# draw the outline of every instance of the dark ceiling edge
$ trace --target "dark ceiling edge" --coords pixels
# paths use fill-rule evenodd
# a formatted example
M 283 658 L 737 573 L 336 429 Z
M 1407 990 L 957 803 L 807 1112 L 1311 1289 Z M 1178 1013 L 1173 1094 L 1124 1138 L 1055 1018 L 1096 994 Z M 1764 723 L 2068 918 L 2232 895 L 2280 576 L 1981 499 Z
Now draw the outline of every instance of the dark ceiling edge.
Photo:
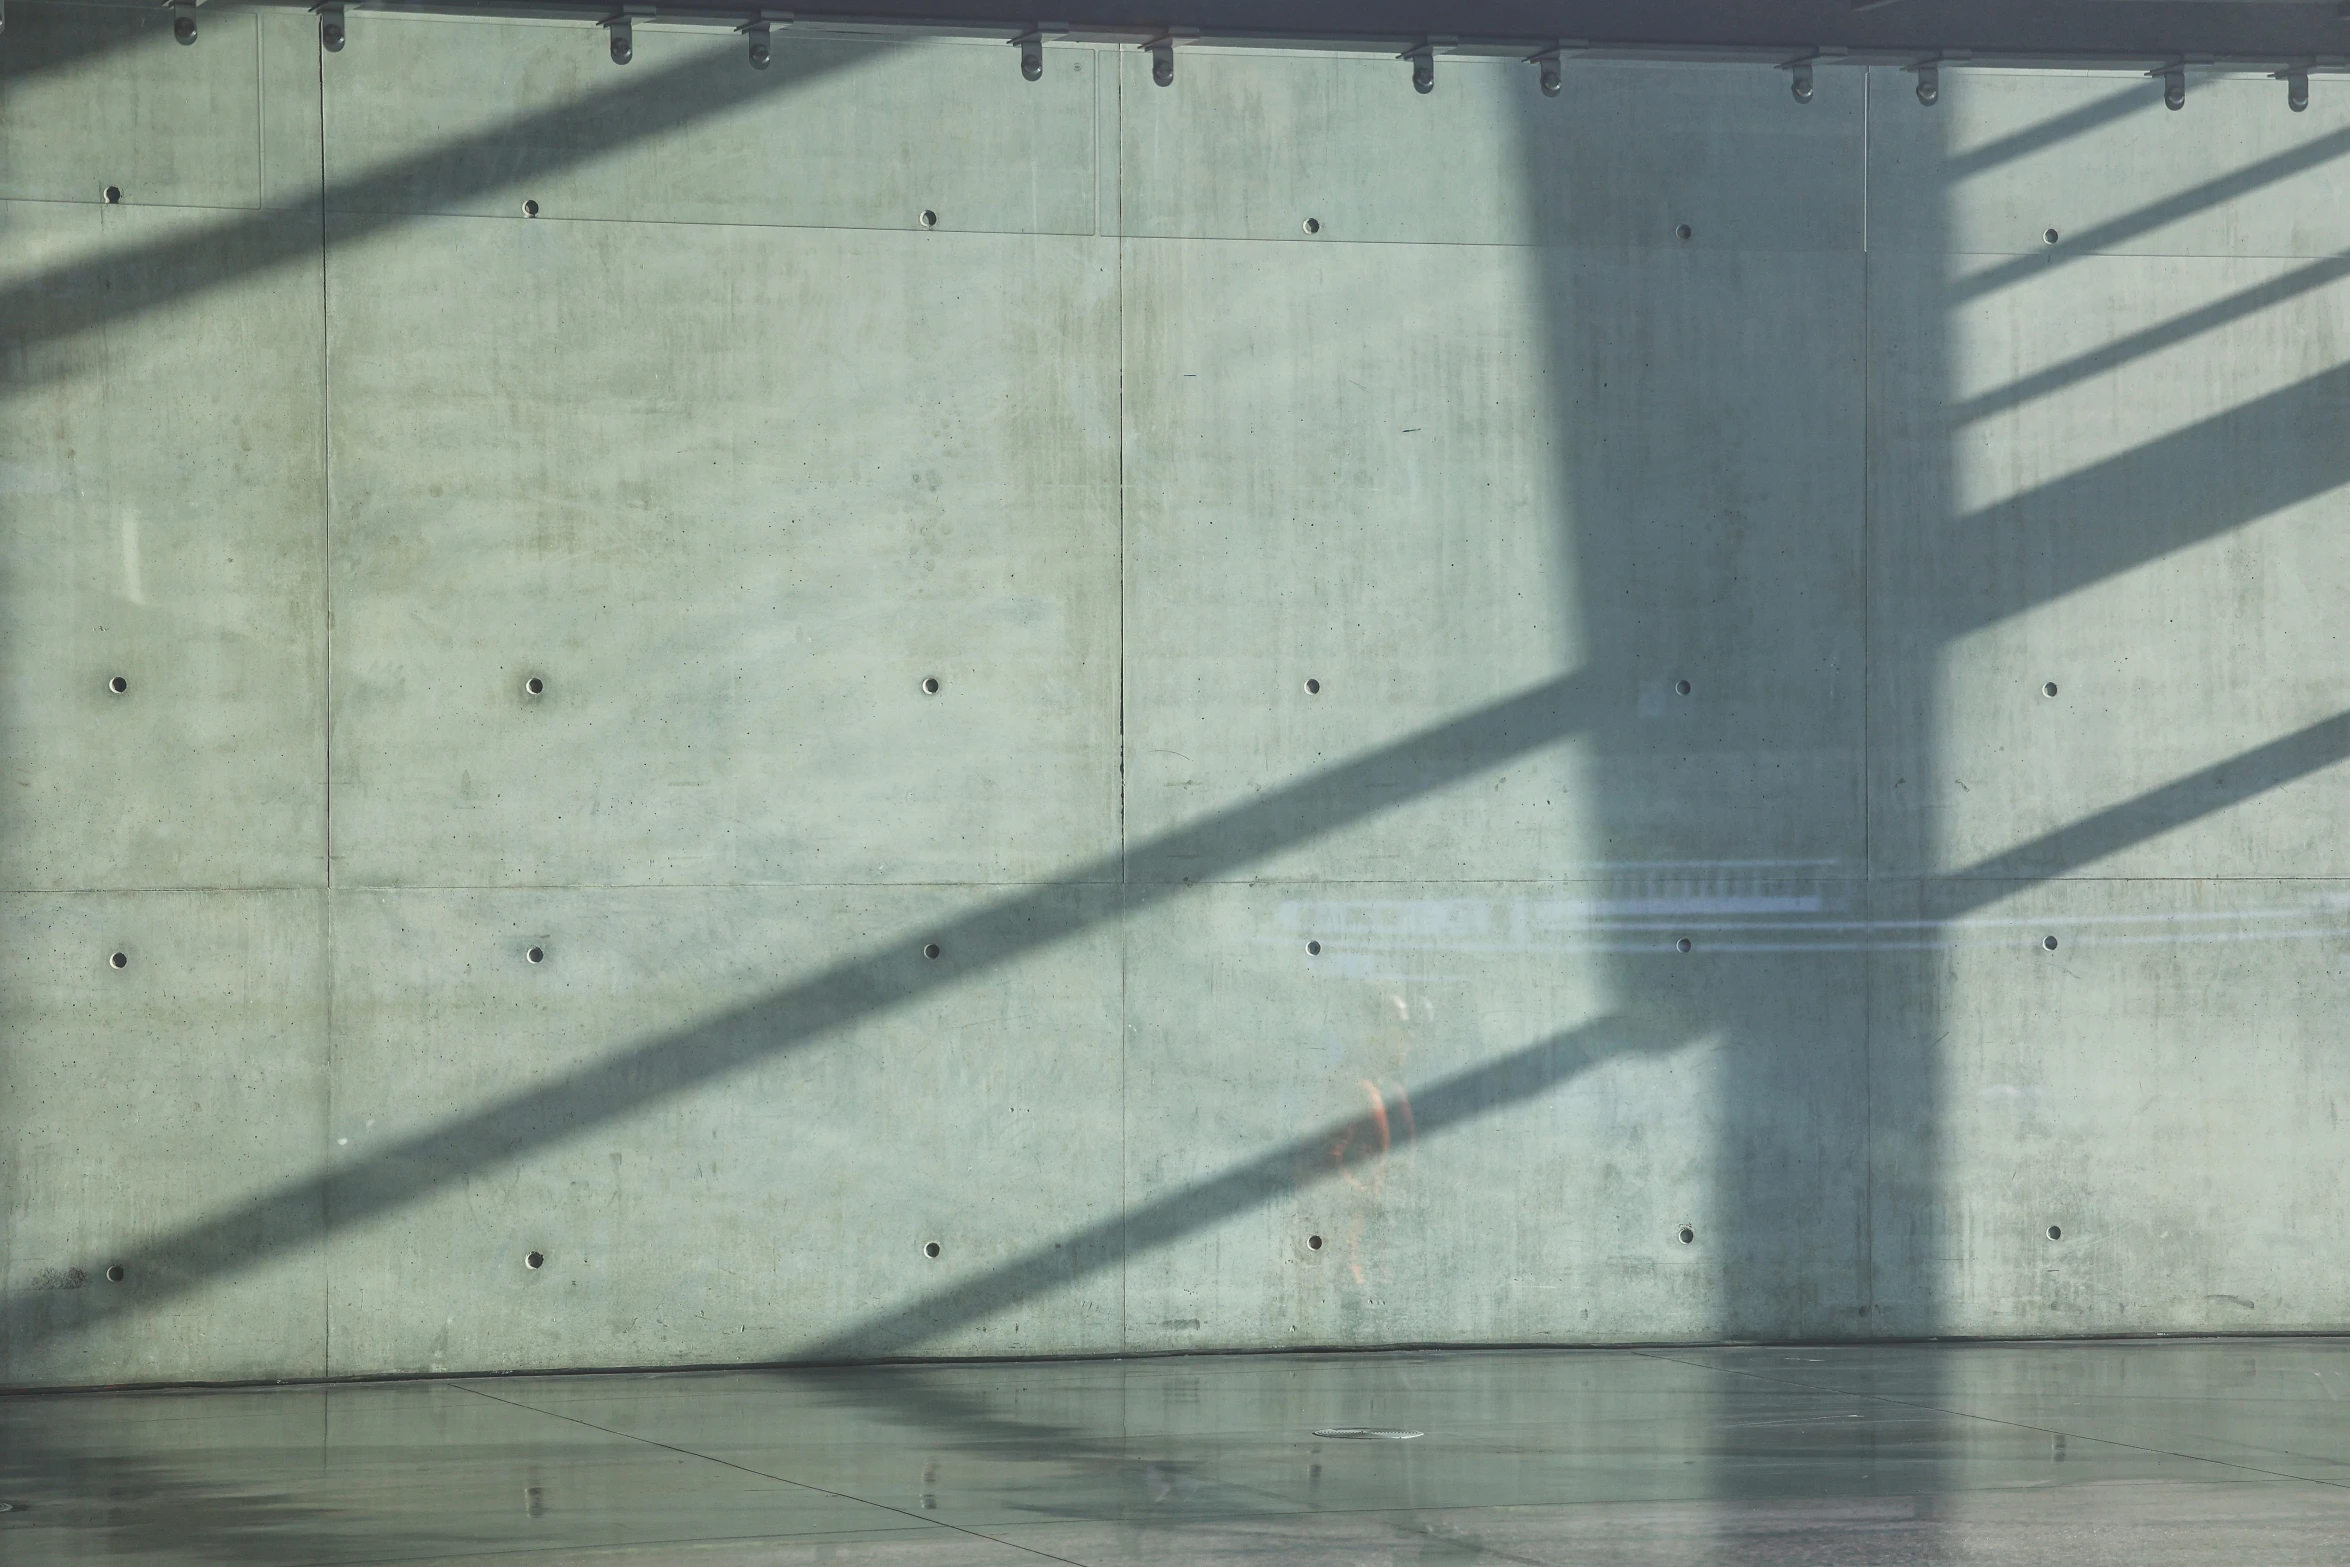
M 345 0 L 345 11 L 597 24 L 625 15 L 638 25 L 735 29 L 758 19 L 795 34 L 902 39 L 910 35 L 1006 41 L 1035 35 L 1050 43 L 1243 47 L 1399 54 L 1426 44 L 1440 55 L 1524 59 L 1555 50 L 1570 58 L 1766 63 L 1942 64 L 2150 71 L 2175 63 L 2210 69 L 2342 71 L 2350 68 L 2350 0 L 1860 0 L 1482 0 L 1363 0 L 1051 0 L 1049 17 L 1007 11 L 1004 0 L 858 0 L 852 5 L 775 7 L 730 0 L 689 0 L 682 4 L 537 0 Z M 205 12 L 254 8 L 317 10 L 311 0 L 212 0 Z M 151 0 L 16 0 L 19 8 L 71 6 L 153 9 Z

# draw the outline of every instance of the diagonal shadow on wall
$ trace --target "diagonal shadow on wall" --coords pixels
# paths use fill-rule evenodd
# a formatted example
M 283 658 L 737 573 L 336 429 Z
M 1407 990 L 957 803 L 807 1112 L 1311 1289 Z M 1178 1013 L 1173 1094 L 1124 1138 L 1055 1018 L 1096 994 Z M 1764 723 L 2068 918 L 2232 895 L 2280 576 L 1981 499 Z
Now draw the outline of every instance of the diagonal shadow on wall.
M 424 199 L 446 207 L 585 165 L 616 149 L 679 131 L 886 55 L 890 46 L 793 56 L 792 70 L 752 71 L 733 48 L 703 51 L 661 69 L 632 68 L 616 86 L 390 161 L 326 188 L 323 199 L 339 245 L 414 220 Z M 61 373 L 57 349 L 88 334 L 196 299 L 255 275 L 317 260 L 321 236 L 313 211 L 267 210 L 220 218 L 36 272 L 0 287 L 0 338 L 15 358 L 0 386 L 21 391 Z
M 1941 535 L 1980 547 L 1985 536 L 2001 539 L 1995 573 L 1965 575 L 1919 551 L 1915 565 L 1947 588 L 1937 597 L 1937 632 L 1953 638 L 2350 484 L 2350 443 L 2340 436 L 2350 425 L 2350 366 L 2341 366 L 2232 407 L 2155 440 L 1953 519 Z
M 11 86 L 33 82 L 49 74 L 81 68 L 97 57 L 144 44 L 170 44 L 174 17 L 158 8 L 133 13 L 110 7 L 67 4 L 13 7 L 0 28 L 0 95 Z
M 1368 1145 L 1371 1117 L 1343 1120 L 1104 1222 L 1076 1230 L 1020 1258 L 856 1325 L 792 1356 L 819 1361 L 909 1352 L 926 1339 L 1002 1311 L 1117 1261 L 1120 1238 L 1135 1252 L 1150 1249 L 1344 1170 L 1326 1155 L 1332 1146 Z M 2350 759 L 2350 714 L 2340 714 L 2151 790 L 1993 857 L 1936 878 L 1940 881 L 1983 884 L 1981 891 L 1948 907 L 1950 919 L 2007 896 L 2021 883 L 2045 882 L 2081 871 L 2097 861 Z M 1604 1018 L 1414 1090 L 1407 1100 L 1419 1135 L 1441 1132 L 1549 1091 L 1606 1058 L 1671 1050 L 1720 1022 L 1674 998 L 1649 996 L 1641 1004 L 1649 1010 Z M 1905 925 L 1891 939 L 1905 946 L 1916 938 Z M 1398 1120 L 1404 1106 L 1398 1101 L 1387 1112 Z
M 1976 903 L 2005 895 L 2014 882 L 2044 880 L 2063 875 L 2350 759 L 2350 714 L 2337 714 L 2120 802 L 1937 879 L 1947 881 L 1980 881 L 1995 884 Z
M 2067 236 L 2061 248 L 2022 254 L 1952 281 L 1949 295 L 1954 305 L 2044 275 L 2080 257 L 2106 252 L 2163 228 L 2350 154 L 2350 128 L 2322 135 Z
M 2159 101 L 2159 89 L 2142 83 L 2134 83 L 1963 152 L 1948 152 L 1940 162 L 1939 173 L 1944 185 L 1990 172 L 2008 164 L 2052 148 L 2151 107 Z
M 318 1241 L 325 1227 L 344 1228 L 398 1208 L 456 1177 L 505 1166 L 543 1148 L 980 975 L 1080 932 L 1102 916 L 1066 892 L 1068 884 L 1119 879 L 1119 861 L 1110 858 L 1072 870 L 1064 882 L 1029 888 L 827 968 L 760 1001 L 683 1032 L 640 1043 L 589 1068 L 493 1103 L 349 1163 L 277 1189 L 140 1249 L 143 1288 L 123 1305 L 85 1291 L 25 1291 L 8 1302 L 0 1331 L 11 1354 L 130 1310 L 151 1309 L 204 1283 Z M 1591 729 L 1597 700 L 1586 678 L 1571 674 L 1535 686 L 1128 849 L 1127 912 L 1178 896 L 1191 880 L 1237 871 L 1280 850 L 1315 840 Z M 1228 1201 L 1241 1187 L 1217 1183 L 1208 1202 Z M 1566 1062 L 1572 1052 L 1558 1045 L 1543 1060 Z M 923 942 L 938 943 L 941 959 L 924 960 Z
M 455 1173 L 494 1166 L 759 1059 L 793 1048 L 1074 932 L 1080 917 L 1049 888 L 1027 891 L 937 929 L 952 957 L 936 967 L 911 962 L 910 942 L 878 950 L 685 1035 L 646 1044 L 579 1075 L 487 1108 L 340 1171 L 298 1184 L 166 1240 L 140 1260 L 150 1279 L 141 1306 L 315 1238 L 330 1181 L 337 1224 L 393 1209 Z M 1136 849 L 1128 864 L 1136 905 L 1175 894 L 1185 876 L 1216 875 L 1593 727 L 1589 680 L 1571 675 L 1432 729 Z M 1587 1048 L 1550 1041 L 1434 1090 L 1453 1095 L 1455 1122 L 1561 1081 L 1590 1059 Z M 1259 1200 L 1271 1175 L 1260 1159 L 1141 1211 L 1141 1237 L 1166 1237 Z M 1031 1286 L 1050 1287 L 1063 1263 L 1038 1252 L 974 1286 L 970 1304 L 923 1303 L 871 1325 L 882 1339 L 915 1332 L 922 1321 L 999 1309 Z M 2186 811 L 2241 798 L 2221 779 L 2165 795 L 2134 815 L 2105 813 L 2081 825 L 2080 853 L 2150 830 Z M 2262 751 L 2236 778 L 2281 777 L 2340 742 L 2328 731 Z M 10 1302 L 5 1329 L 15 1346 L 95 1320 L 96 1312 L 64 1324 L 23 1300 Z M 2342 396 L 2337 384 L 2321 379 L 2276 396 L 2314 396 L 2325 410 Z M 118 301 L 69 319 L 69 330 L 116 317 L 108 309 L 146 306 Z M 2114 461 L 2158 464 L 2178 436 Z M 1075 880 L 1115 879 L 1118 867 L 1100 864 L 1075 872 Z M 498 184 L 556 164 L 543 161 L 503 173 Z M 568 109 L 556 118 L 584 137 L 587 128 Z M 645 122 L 657 130 L 682 120 L 648 112 Z M 758 82 L 729 62 L 732 79 Z M 414 168 L 383 178 L 415 179 Z
M 1552 1091 L 1605 1060 L 1672 1049 L 1687 1038 L 1663 1018 L 1604 1017 L 1423 1085 L 1363 1116 L 1337 1121 L 1110 1217 L 892 1311 L 862 1320 L 845 1331 L 793 1352 L 793 1358 L 820 1362 L 908 1353 L 924 1341 L 977 1322 L 1231 1218 L 1345 1173 L 1347 1164 L 1330 1156 L 1333 1148 L 1378 1146 L 1380 1128 L 1409 1121 L 1417 1140 L 1442 1134 Z
M 1980 422 L 2098 376 L 2108 374 L 2138 360 L 2234 322 L 2243 320 L 2350 276 L 2350 257 L 2328 257 L 2309 263 L 2286 274 L 2115 339 L 2089 351 L 1951 404 L 1946 413 L 1951 426 Z

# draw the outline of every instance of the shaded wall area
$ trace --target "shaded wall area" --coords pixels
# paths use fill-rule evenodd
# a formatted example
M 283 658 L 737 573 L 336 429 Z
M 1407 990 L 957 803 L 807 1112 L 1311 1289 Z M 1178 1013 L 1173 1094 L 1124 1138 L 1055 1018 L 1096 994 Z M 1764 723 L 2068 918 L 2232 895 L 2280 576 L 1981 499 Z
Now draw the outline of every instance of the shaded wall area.
M 2350 744 L 2341 638 L 2350 101 L 2288 115 L 2275 83 L 2209 80 L 2173 115 L 2155 83 L 1953 70 L 1927 110 L 1899 72 L 1826 71 L 1807 106 L 1771 70 L 1580 64 L 1556 100 L 1522 67 L 1449 60 L 1426 97 L 1394 61 L 1185 50 L 1165 90 L 1142 53 L 1053 46 L 1034 85 L 1001 46 L 790 40 L 756 73 L 730 38 L 644 27 L 623 70 L 593 28 L 359 16 L 333 56 L 306 15 L 209 12 L 192 47 L 152 13 L 19 5 L 0 51 L 0 595 L 0 1160 L 8 1385 L 1180 1349 L 2336 1328 L 2347 882 L 2336 843 Z

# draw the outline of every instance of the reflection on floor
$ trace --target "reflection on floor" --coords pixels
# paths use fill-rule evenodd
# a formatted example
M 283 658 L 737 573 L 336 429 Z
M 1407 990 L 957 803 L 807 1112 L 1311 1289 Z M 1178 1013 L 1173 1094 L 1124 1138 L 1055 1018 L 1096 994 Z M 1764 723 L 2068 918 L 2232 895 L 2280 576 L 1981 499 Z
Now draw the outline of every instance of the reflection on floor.
M 57 1562 L 361 1563 L 517 1556 L 617 1564 L 1407 1563 L 2106 1564 L 2350 1562 L 2350 1341 L 2305 1339 L 1671 1350 L 1432 1352 L 472 1379 L 322 1387 L 18 1396 L 0 1403 L 0 1554 L 11 1567 Z M 1354 1438 L 1341 1427 L 1422 1433 Z

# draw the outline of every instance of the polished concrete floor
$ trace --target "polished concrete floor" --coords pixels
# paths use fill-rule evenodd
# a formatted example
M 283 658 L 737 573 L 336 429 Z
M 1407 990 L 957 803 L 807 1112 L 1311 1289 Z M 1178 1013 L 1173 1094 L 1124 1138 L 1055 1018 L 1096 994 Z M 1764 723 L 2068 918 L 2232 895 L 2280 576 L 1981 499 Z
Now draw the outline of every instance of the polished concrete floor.
M 2350 1340 L 2302 1339 L 1224 1357 L 827 1370 L 513 1377 L 320 1387 L 16 1396 L 0 1406 L 0 1557 L 10 1567 L 69 1562 L 361 1563 L 520 1558 L 619 1564 L 1412 1563 L 1670 1564 L 2245 1563 L 2350 1563 Z M 1411 1437 L 1330 1435 L 1348 1427 L 1419 1432 Z

